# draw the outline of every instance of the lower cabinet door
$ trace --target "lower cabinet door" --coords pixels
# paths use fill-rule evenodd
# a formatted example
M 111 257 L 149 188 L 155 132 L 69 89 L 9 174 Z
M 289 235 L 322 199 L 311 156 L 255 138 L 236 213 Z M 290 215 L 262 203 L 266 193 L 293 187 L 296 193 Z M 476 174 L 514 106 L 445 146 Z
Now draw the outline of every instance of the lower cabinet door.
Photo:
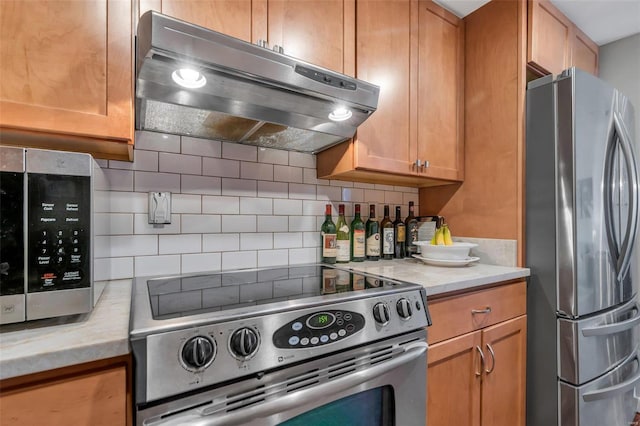
M 482 390 L 481 418 L 483 426 L 525 426 L 525 402 L 526 377 L 526 314 L 482 330 L 482 349 L 485 357 Z
M 428 351 L 427 388 L 427 426 L 480 426 L 481 369 L 480 354 L 482 331 L 476 331 L 435 344 L 430 346 Z

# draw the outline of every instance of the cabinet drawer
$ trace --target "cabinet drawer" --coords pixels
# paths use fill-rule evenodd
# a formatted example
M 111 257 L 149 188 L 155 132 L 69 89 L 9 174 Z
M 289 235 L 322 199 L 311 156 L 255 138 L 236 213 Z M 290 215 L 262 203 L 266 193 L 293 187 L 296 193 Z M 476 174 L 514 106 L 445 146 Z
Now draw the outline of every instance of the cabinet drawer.
M 521 281 L 459 295 L 428 301 L 429 310 L 434 324 L 428 329 L 428 342 L 431 344 L 489 326 L 522 315 L 526 314 L 526 281 Z

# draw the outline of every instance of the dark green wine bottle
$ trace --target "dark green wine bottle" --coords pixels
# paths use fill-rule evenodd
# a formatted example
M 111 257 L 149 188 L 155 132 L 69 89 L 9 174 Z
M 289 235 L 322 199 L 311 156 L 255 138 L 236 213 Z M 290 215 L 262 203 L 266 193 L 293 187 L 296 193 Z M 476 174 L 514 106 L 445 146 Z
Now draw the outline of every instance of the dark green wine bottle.
M 331 204 L 327 204 L 325 212 L 325 220 L 321 227 L 322 258 L 322 262 L 332 264 L 336 263 L 337 249 L 337 230 L 331 215 Z
M 355 204 L 354 208 L 355 208 L 354 218 L 351 224 L 351 260 L 355 262 L 361 262 L 365 260 L 365 236 L 366 232 L 365 225 L 361 218 L 361 209 L 360 204 Z
M 395 219 L 393 223 L 394 227 L 395 243 L 394 258 L 401 258 L 405 257 L 405 235 L 406 227 L 401 217 L 401 207 L 396 205 Z
M 414 214 L 414 202 L 410 200 L 409 205 L 409 213 L 405 221 L 405 257 L 412 257 L 412 255 L 417 253 L 417 246 L 412 243 L 418 240 L 418 223 L 416 218 Z
M 375 216 L 375 205 L 371 203 L 369 217 L 366 223 L 366 249 L 365 247 L 367 261 L 368 260 L 376 261 L 380 259 L 380 252 L 381 248 L 380 237 L 380 225 Z
M 382 234 L 381 237 L 381 251 L 383 259 L 392 259 L 394 255 L 395 244 L 394 227 L 389 215 L 389 205 L 384 205 L 384 216 L 380 226 Z

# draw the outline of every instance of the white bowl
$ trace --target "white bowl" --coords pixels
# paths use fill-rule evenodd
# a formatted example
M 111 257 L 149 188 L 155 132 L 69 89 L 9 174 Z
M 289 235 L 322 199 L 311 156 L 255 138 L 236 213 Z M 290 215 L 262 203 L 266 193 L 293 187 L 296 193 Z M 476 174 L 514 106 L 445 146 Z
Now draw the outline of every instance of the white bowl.
M 433 245 L 428 241 L 415 241 L 414 244 L 420 247 L 422 257 L 433 259 L 448 260 L 456 260 L 467 259 L 469 256 L 470 249 L 477 246 L 477 244 L 464 242 L 454 242 L 453 245 Z

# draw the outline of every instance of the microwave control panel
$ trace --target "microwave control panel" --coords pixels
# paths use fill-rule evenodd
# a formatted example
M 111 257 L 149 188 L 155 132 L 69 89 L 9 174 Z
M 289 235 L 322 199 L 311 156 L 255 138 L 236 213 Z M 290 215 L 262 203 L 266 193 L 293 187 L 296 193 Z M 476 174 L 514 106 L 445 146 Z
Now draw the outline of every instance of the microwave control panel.
M 364 328 L 365 324 L 365 317 L 358 313 L 344 310 L 326 310 L 305 315 L 295 319 L 277 330 L 273 335 L 273 342 L 276 347 L 287 349 L 301 349 L 330 344 L 347 338 Z
M 28 250 L 29 292 L 35 292 L 90 287 L 91 281 L 91 246 L 90 242 L 91 212 L 91 181 L 89 176 L 77 176 L 30 173 L 28 177 Z

